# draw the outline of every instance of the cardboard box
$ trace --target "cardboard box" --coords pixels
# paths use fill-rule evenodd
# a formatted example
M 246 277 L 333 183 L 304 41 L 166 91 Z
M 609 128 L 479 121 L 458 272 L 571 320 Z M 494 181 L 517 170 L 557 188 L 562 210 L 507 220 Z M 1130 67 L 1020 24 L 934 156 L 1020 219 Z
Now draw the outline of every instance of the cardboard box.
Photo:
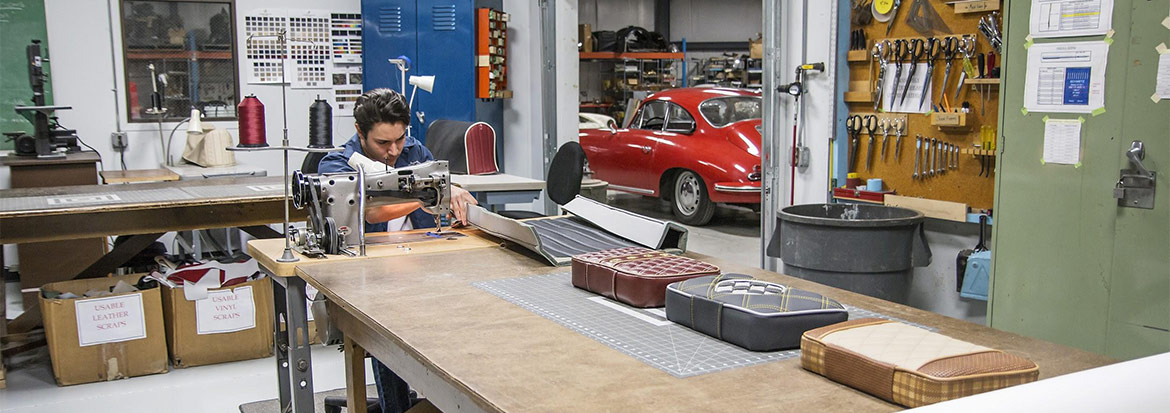
M 137 376 L 168 372 L 160 287 L 146 290 L 94 298 L 46 299 L 41 295 L 39 299 L 55 379 L 60 386 L 120 379 Z M 128 275 L 104 278 L 64 281 L 46 284 L 41 289 L 81 295 L 90 290 L 107 290 L 120 280 L 134 284 L 142 275 Z
M 762 59 L 763 53 L 762 34 L 753 40 L 749 40 L 750 45 L 749 58 L 756 59 Z
M 577 37 L 582 46 L 580 52 L 593 52 L 593 46 L 592 29 L 590 24 L 579 24 L 578 37 Z
M 267 357 L 273 355 L 274 335 L 273 320 L 274 316 L 273 289 L 270 279 L 266 277 L 230 287 L 207 289 L 207 297 L 196 301 L 189 300 L 185 297 L 183 288 L 162 287 L 163 314 L 166 322 L 166 339 L 172 364 L 179 368 Z

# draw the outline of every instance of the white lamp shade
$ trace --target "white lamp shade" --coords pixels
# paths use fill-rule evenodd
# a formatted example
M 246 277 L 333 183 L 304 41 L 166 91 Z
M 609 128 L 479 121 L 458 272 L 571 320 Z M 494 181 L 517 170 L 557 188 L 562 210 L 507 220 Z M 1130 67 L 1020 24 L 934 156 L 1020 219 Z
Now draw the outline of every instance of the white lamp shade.
M 435 80 L 435 76 L 431 75 L 432 76 L 409 76 L 409 84 L 413 85 L 427 92 L 432 92 L 434 85 Z
M 193 108 L 190 115 L 189 126 L 187 130 L 187 134 L 196 134 L 203 133 L 201 121 L 201 112 L 197 109 Z

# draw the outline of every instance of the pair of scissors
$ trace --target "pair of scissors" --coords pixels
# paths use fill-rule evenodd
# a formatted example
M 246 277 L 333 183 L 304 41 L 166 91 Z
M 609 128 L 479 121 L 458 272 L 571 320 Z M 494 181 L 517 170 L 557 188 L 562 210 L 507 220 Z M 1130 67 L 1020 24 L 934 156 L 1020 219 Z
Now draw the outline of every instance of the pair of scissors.
M 975 38 L 965 35 L 959 40 L 958 53 L 963 56 L 964 64 L 963 66 L 966 67 L 970 65 L 970 59 L 974 52 L 976 45 Z M 960 70 L 961 72 L 952 102 L 957 102 L 968 75 L 966 70 Z
M 928 95 L 928 91 L 932 83 L 935 60 L 937 60 L 941 54 L 942 50 L 938 45 L 940 40 L 936 38 L 931 38 L 926 41 L 924 56 L 928 59 L 927 64 L 926 79 L 923 85 L 922 91 L 918 108 L 921 108 L 925 101 L 925 97 Z
M 891 42 L 887 40 L 880 42 L 875 42 L 871 52 L 873 59 L 879 63 L 879 73 L 877 77 L 876 95 L 874 101 L 874 111 L 877 111 L 882 100 L 882 96 L 886 67 L 889 61 L 891 52 Z
M 893 45 L 892 56 L 895 63 L 895 77 L 892 89 L 891 106 L 897 97 L 898 89 L 901 79 L 902 67 L 907 56 L 906 53 L 906 40 L 899 39 L 893 41 Z
M 908 94 L 908 90 L 912 82 L 912 80 L 917 70 L 917 65 L 923 56 L 924 49 L 923 40 L 921 39 L 913 39 L 908 42 L 906 51 L 910 59 L 911 66 L 910 64 L 909 72 L 906 83 L 903 90 L 901 99 L 899 104 L 904 104 L 905 99 Z
M 875 141 L 875 131 L 877 128 L 877 119 L 876 115 L 868 115 L 864 117 L 862 125 L 866 130 L 869 136 L 867 150 L 866 170 L 870 172 L 871 167 Z
M 852 115 L 847 120 L 847 129 L 851 139 L 850 156 L 848 163 L 851 171 L 856 169 L 856 163 L 859 140 L 863 127 L 863 118 L 859 115 Z
M 946 92 L 949 81 L 949 77 L 953 66 L 953 62 L 958 52 L 958 39 L 954 37 L 945 37 L 942 43 L 941 54 L 946 62 L 944 78 L 939 95 L 938 102 L 942 102 Z

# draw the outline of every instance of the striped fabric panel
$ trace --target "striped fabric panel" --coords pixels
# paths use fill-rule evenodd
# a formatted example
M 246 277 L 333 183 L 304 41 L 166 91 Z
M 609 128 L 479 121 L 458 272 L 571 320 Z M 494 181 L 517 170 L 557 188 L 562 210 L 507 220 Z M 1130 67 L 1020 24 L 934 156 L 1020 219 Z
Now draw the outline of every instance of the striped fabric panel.
M 979 376 L 964 379 L 950 380 L 936 380 L 917 373 L 901 371 L 895 372 L 893 386 L 893 402 L 911 408 L 922 406 L 1031 382 L 1037 380 L 1039 373 L 1037 368 L 1029 371 Z

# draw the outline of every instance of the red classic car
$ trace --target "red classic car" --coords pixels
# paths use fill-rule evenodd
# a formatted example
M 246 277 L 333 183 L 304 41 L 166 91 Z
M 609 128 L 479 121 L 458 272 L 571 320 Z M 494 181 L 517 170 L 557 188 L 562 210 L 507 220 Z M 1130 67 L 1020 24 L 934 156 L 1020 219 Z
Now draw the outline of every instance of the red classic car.
M 659 197 L 671 201 L 674 214 L 680 222 L 695 225 L 707 224 L 715 212 L 715 203 L 744 204 L 756 209 L 761 201 L 760 164 L 762 102 L 759 93 L 743 90 L 719 88 L 685 88 L 665 91 L 649 96 L 632 116 L 628 128 L 583 129 L 579 131 L 579 139 L 595 177 L 609 182 L 609 188 L 643 195 Z

